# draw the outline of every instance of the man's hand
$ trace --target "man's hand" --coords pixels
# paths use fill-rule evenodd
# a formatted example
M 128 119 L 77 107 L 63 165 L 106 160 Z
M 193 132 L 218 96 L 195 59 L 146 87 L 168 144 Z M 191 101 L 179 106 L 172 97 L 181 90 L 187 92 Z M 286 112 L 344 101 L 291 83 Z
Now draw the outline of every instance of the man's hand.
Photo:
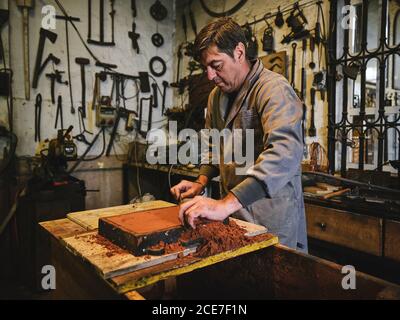
M 242 206 L 235 196 L 231 193 L 229 193 L 228 196 L 221 200 L 215 200 L 207 197 L 197 196 L 190 200 L 180 205 L 179 218 L 184 224 L 185 219 L 194 230 L 195 228 L 195 220 L 200 217 L 205 218 L 212 220 L 222 221 L 230 215 L 241 208 Z
M 173 195 L 176 200 L 181 200 L 185 198 L 192 198 L 200 194 L 203 190 L 203 185 L 197 182 L 193 182 L 185 180 L 182 180 L 182 181 L 170 189 L 171 194 Z

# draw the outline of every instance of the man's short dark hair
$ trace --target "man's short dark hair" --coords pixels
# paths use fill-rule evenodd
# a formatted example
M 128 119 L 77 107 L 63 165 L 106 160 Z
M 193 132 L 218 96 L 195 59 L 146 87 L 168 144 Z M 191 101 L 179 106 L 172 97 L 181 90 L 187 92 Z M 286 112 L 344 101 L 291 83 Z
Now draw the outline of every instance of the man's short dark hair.
M 198 61 L 202 60 L 201 59 L 202 52 L 213 45 L 216 45 L 220 52 L 225 53 L 233 58 L 234 56 L 233 52 L 240 41 L 246 48 L 246 38 L 242 28 L 231 18 L 227 17 L 223 17 L 216 20 L 203 27 L 197 36 L 194 43 L 195 54 L 194 58 Z

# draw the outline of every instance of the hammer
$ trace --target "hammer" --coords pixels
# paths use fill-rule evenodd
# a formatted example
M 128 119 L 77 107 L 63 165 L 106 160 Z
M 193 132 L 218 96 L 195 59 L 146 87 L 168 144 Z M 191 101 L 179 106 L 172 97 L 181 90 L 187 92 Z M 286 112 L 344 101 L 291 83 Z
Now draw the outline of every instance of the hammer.
M 82 92 L 82 113 L 81 113 L 83 118 L 87 117 L 86 116 L 86 102 L 85 95 L 86 91 L 85 76 L 85 65 L 86 65 L 90 64 L 90 60 L 86 58 L 78 57 L 75 60 L 76 63 L 80 65 L 81 76 Z
M 24 74 L 25 92 L 25 96 L 26 100 L 30 100 L 30 85 L 29 62 L 29 19 L 28 12 L 33 6 L 33 0 L 16 0 L 17 6 L 22 9 L 23 21 L 23 39 L 24 61 Z

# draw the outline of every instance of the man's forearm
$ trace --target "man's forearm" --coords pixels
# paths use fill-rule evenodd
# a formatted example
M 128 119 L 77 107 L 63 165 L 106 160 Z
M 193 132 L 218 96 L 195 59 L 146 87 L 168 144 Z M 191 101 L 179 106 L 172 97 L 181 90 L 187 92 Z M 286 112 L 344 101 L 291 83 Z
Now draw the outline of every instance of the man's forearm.
M 226 197 L 222 199 L 222 201 L 226 210 L 229 214 L 229 215 L 242 208 L 243 206 L 233 193 L 229 192 L 227 196 Z

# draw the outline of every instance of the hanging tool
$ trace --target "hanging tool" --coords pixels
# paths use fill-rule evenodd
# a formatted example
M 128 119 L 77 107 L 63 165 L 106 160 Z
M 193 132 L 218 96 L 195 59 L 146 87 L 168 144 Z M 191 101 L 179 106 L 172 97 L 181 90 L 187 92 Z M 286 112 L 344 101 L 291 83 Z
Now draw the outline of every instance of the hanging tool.
M 65 21 L 65 28 L 66 40 L 67 60 L 67 69 L 68 73 L 69 89 L 70 99 L 71 109 L 71 113 L 74 114 L 75 110 L 73 100 L 73 94 L 71 77 L 70 60 L 70 54 L 69 47 L 70 49 L 69 42 L 69 31 L 68 27 L 69 21 L 80 22 L 80 18 L 76 17 L 68 16 L 64 16 L 56 15 L 56 19 L 63 20 Z
M 77 57 L 76 59 L 75 57 L 75 62 L 80 65 L 81 79 L 82 92 L 81 93 L 81 100 L 82 104 L 80 108 L 81 108 L 82 112 L 82 117 L 85 118 L 86 118 L 86 91 L 85 72 L 85 66 L 90 64 L 90 60 L 86 58 L 81 57 Z
M 310 44 L 311 60 L 310 64 L 309 62 L 309 67 L 312 69 L 314 69 L 316 65 L 315 64 L 313 60 L 314 60 L 315 41 L 314 37 L 310 36 L 310 40 L 309 38 Z
M 114 19 L 115 15 L 114 4 L 115 0 L 110 0 L 110 4 L 111 10 L 109 14 L 111 17 L 111 41 L 109 42 L 105 41 L 104 28 L 105 23 L 104 0 L 99 0 L 99 40 L 95 40 L 91 38 L 92 9 L 92 5 L 91 0 L 88 0 L 88 37 L 87 42 L 90 44 L 104 46 L 115 46 L 114 37 Z
M 268 53 L 270 53 L 274 51 L 274 46 L 273 29 L 271 25 L 269 23 L 266 17 L 264 17 L 264 19 L 267 25 L 266 29 L 264 31 L 262 41 L 263 51 L 265 51 Z
M 166 17 L 168 13 L 167 9 L 159 0 L 155 0 L 157 1 L 150 7 L 150 13 L 153 18 L 157 21 L 161 21 L 166 18 Z
M 304 146 L 303 154 L 306 159 L 308 155 L 308 149 L 305 141 L 306 131 L 306 118 L 307 108 L 305 103 L 306 97 L 306 74 L 305 65 L 306 47 L 306 43 L 307 43 L 306 39 L 302 39 L 302 58 L 301 79 L 301 88 L 300 97 L 303 103 L 303 115 L 302 119 L 303 139 L 303 148 Z
M 44 62 L 41 66 L 43 54 L 46 39 L 47 39 L 54 44 L 57 38 L 57 34 L 48 30 L 41 28 L 40 31 L 40 35 L 36 59 L 32 84 L 32 88 L 37 88 L 38 80 L 41 72 L 45 66 L 49 58 Z M 50 53 L 49 57 L 51 56 L 53 57 Z
M 29 53 L 29 10 L 33 8 L 33 0 L 16 0 L 17 6 L 21 8 L 23 17 L 22 21 L 23 27 L 23 43 L 24 65 L 24 75 L 25 95 L 25 99 L 28 100 L 30 99 L 30 76 Z
M 56 129 L 57 127 L 59 117 L 60 119 L 61 128 L 62 132 L 64 130 L 63 121 L 62 100 L 62 96 L 60 94 L 58 97 L 57 106 L 56 115 L 56 119 L 54 128 Z
M 165 109 L 166 92 L 166 90 L 169 85 L 167 81 L 163 81 L 162 83 L 163 87 L 163 91 L 162 104 L 162 109 L 161 114 L 164 115 Z
M 153 101 L 152 99 L 153 105 L 153 107 L 156 108 L 158 107 L 158 91 L 157 93 L 158 88 L 157 83 L 152 83 L 153 97 Z
M 55 102 L 55 82 L 57 81 L 58 83 L 68 85 L 68 81 L 62 81 L 62 73 L 65 73 L 56 69 L 54 73 L 52 73 L 46 74 L 46 78 L 47 77 L 50 79 L 51 83 L 51 100 L 53 105 Z
M 314 121 L 315 109 L 315 89 L 311 87 L 310 92 L 311 106 L 310 125 L 308 132 L 308 135 L 311 137 L 315 137 L 316 135 L 316 130 Z
M 42 98 L 41 93 L 37 94 L 35 104 L 35 136 L 34 141 L 36 142 L 40 142 L 40 135 L 41 117 Z
M 281 43 L 286 44 L 284 43 L 289 43 L 294 40 L 297 40 L 302 39 L 309 36 L 310 33 L 309 30 L 305 29 L 305 25 L 308 23 L 306 18 L 299 6 L 298 2 L 296 2 L 293 7 L 293 9 L 291 12 L 289 16 L 286 20 L 287 25 L 291 28 L 291 32 L 283 37 Z
M 135 18 L 137 15 L 136 1 L 135 0 L 131 0 L 131 6 L 132 12 L 132 16 Z
M 143 136 L 145 136 L 146 133 L 150 131 L 152 122 L 152 107 L 153 103 L 152 101 L 153 97 L 151 96 L 148 98 L 144 98 L 144 97 L 140 99 L 139 113 L 138 128 L 138 132 Z M 142 130 L 143 114 L 143 102 L 145 101 L 149 101 L 148 108 L 147 130 L 148 131 L 144 131 Z
M 135 51 L 136 49 L 136 53 L 139 54 L 139 50 L 138 39 L 140 36 L 141 35 L 135 32 L 136 26 L 136 25 L 133 21 L 132 26 L 132 31 L 130 31 L 129 30 L 128 35 L 132 42 L 132 47 Z
M 292 46 L 292 58 L 291 75 L 291 85 L 296 91 L 295 84 L 295 75 L 296 57 L 296 51 L 297 43 L 293 43 Z
M 275 18 L 275 25 L 279 28 L 281 28 L 283 26 L 284 22 L 283 15 L 281 11 L 280 10 L 280 6 L 278 6 L 278 11 Z
M 162 35 L 160 33 L 157 33 L 153 34 L 151 38 L 153 45 L 157 47 L 161 47 L 164 43 L 164 39 Z

